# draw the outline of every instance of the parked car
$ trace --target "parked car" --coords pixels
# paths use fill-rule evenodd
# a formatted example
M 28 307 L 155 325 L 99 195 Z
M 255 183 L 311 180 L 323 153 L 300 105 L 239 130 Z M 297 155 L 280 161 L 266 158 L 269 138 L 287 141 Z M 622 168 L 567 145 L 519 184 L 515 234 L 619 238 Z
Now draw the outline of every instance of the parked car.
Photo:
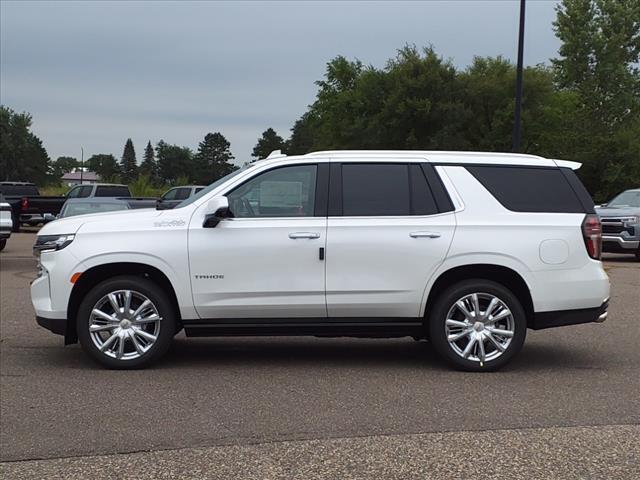
M 80 198 L 103 197 L 133 197 L 128 186 L 123 184 L 93 183 L 95 184 L 88 184 L 76 185 L 68 191 L 65 198 Z
M 581 164 L 526 155 L 459 152 L 414 152 L 364 151 L 360 152 L 322 152 L 257 161 L 217 181 L 172 209 L 77 216 L 50 223 L 40 231 L 33 249 L 39 260 L 39 275 L 30 288 L 38 323 L 72 343 L 78 341 L 91 357 L 108 368 L 140 368 L 160 359 L 167 351 L 175 334 L 183 328 L 188 336 L 228 335 L 295 335 L 373 337 L 411 337 L 430 340 L 435 351 L 457 368 L 473 371 L 495 370 L 509 362 L 521 350 L 527 330 L 606 320 L 610 285 L 600 260 L 601 230 L 592 200 L 574 172 Z
M 4 249 L 6 245 L 7 241 L 10 237 L 12 229 L 11 206 L 5 201 L 4 196 L 0 193 L 0 251 Z
M 596 210 L 602 223 L 603 235 L 603 251 L 615 253 L 626 253 L 635 255 L 636 259 L 640 261 L 640 188 L 625 191 L 619 194 L 606 204 L 597 207 Z
M 195 185 L 191 185 L 189 186 L 182 186 L 174 187 L 165 192 L 158 200 L 156 208 L 159 210 L 172 209 L 184 200 L 194 195 L 206 187 L 205 186 Z
M 127 201 L 123 199 L 109 198 L 71 198 L 66 201 L 58 217 L 59 218 L 67 218 L 72 216 L 108 212 L 131 209 L 131 207 Z
M 46 221 L 45 216 L 52 218 L 59 212 L 66 198 L 61 196 L 41 196 L 36 185 L 29 182 L 0 182 L 0 191 L 5 197 L 5 201 L 10 204 L 11 208 L 12 228 L 12 232 L 18 232 L 21 224 L 37 225 Z

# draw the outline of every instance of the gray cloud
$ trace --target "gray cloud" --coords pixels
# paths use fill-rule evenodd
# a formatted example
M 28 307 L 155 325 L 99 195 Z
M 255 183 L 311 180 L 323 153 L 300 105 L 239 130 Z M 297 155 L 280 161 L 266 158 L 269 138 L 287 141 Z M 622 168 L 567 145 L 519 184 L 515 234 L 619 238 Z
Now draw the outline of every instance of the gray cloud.
M 381 67 L 403 44 L 433 45 L 438 52 L 462 68 L 470 63 L 474 55 L 500 55 L 515 59 L 518 12 L 518 1 L 401 2 L 83 2 L 4 2 L 0 3 L 0 102 L 20 111 L 25 110 L 34 115 L 34 131 L 41 137 L 52 158 L 62 155 L 78 156 L 81 145 L 87 154 L 106 152 L 120 156 L 127 136 L 133 139 L 139 155 L 147 141 L 165 140 L 194 148 L 208 131 L 222 131 L 232 143 L 232 151 L 241 163 L 248 158 L 259 134 L 271 125 L 283 136 L 313 100 L 316 90 L 313 82 L 321 78 L 327 61 L 339 54 Z M 555 55 L 559 44 L 552 31 L 555 2 L 528 1 L 525 60 L 528 65 L 545 62 Z

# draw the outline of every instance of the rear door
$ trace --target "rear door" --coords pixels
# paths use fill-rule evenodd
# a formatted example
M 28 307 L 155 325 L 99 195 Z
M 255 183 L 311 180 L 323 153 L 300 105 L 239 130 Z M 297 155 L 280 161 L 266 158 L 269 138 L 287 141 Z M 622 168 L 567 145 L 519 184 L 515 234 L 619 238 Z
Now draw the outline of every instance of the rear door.
M 392 160 L 387 162 L 333 163 L 331 167 L 326 260 L 326 293 L 328 316 L 334 317 L 417 317 L 420 313 L 421 298 L 429 278 L 444 259 L 451 243 L 455 227 L 455 217 L 451 203 L 436 173 L 429 164 L 396 162 Z

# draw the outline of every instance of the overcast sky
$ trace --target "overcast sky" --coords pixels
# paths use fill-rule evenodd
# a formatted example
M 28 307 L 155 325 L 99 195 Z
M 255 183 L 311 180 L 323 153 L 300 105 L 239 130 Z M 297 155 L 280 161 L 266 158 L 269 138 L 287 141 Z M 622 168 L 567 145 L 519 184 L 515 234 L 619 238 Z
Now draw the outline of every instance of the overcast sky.
M 80 156 L 80 146 L 84 147 L 85 158 L 95 153 L 112 153 L 120 159 L 126 138 L 132 137 L 139 162 L 148 139 L 154 144 L 161 139 L 194 148 L 207 132 L 221 131 L 229 140 L 238 164 L 247 161 L 260 133 L 271 126 L 286 138 L 293 123 L 315 99 L 315 81 L 323 77 L 326 62 L 338 54 L 381 67 L 403 44 L 433 45 L 437 52 L 460 67 L 468 66 L 474 55 L 504 56 L 515 62 L 519 1 L 378 2 L 151 2 L 16 2 L 3 0 L 0 4 L 0 102 L 18 111 L 29 111 L 34 117 L 33 130 L 43 141 L 52 160 L 62 155 Z M 556 55 L 559 44 L 552 31 L 555 1 L 527 1 L 525 65 L 541 63 Z

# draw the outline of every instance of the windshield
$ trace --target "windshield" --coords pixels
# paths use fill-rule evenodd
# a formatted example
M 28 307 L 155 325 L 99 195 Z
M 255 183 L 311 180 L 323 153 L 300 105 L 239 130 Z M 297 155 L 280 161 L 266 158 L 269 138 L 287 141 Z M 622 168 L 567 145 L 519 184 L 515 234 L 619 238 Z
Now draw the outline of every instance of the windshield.
M 191 204 L 204 196 L 215 189 L 222 184 L 228 180 L 234 177 L 240 173 L 246 170 L 254 164 L 249 164 L 217 180 L 211 184 L 194 195 L 186 199 L 174 207 L 177 208 L 181 208 Z
M 119 203 L 98 203 L 92 202 L 90 203 L 74 203 L 65 205 L 60 215 L 61 218 L 65 218 L 79 215 L 113 211 L 128 209 L 129 207 L 125 202 Z
M 626 191 L 622 193 L 617 196 L 606 205 L 609 207 L 622 207 L 626 206 L 633 207 L 640 207 L 640 190 L 636 190 L 634 191 Z

